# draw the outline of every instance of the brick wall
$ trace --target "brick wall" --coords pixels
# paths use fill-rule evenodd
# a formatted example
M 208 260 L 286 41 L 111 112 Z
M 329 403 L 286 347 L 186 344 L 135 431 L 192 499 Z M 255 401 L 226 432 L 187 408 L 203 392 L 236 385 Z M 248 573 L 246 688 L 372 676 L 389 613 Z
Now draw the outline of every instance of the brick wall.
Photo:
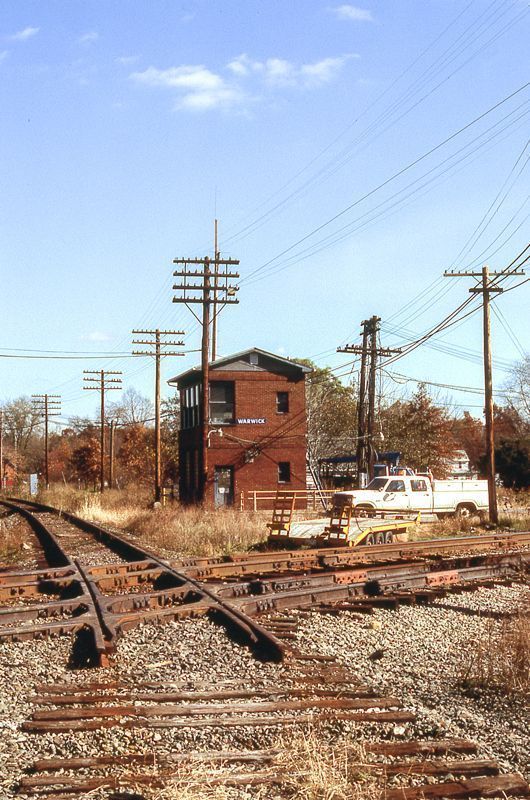
M 306 437 L 307 429 L 304 376 L 295 378 L 270 372 L 258 371 L 232 371 L 224 370 L 217 372 L 212 370 L 210 374 L 211 383 L 218 381 L 233 381 L 235 388 L 235 419 L 265 419 L 264 424 L 240 423 L 211 427 L 222 429 L 223 437 L 214 431 L 210 436 L 207 501 L 214 502 L 214 472 L 216 466 L 232 466 L 234 470 L 234 503 L 238 504 L 241 493 L 250 490 L 275 490 L 279 488 L 304 490 L 306 486 Z M 200 429 L 181 431 L 181 471 L 185 468 L 186 450 L 200 448 Z M 278 462 L 290 462 L 291 479 L 289 483 L 278 483 Z M 280 414 L 276 409 L 277 392 L 289 392 L 289 412 Z

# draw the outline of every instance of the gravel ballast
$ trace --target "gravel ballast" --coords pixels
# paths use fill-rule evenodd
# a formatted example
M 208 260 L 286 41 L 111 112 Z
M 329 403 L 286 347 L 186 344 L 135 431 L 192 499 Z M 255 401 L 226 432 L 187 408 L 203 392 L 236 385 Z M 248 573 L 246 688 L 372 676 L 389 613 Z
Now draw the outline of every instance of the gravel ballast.
M 321 730 L 324 740 L 332 744 L 340 739 L 366 737 L 399 739 L 457 737 L 475 739 L 479 744 L 479 756 L 497 758 L 504 770 L 529 773 L 528 713 L 522 697 L 509 697 L 494 691 L 482 691 L 470 698 L 460 686 L 463 669 L 478 640 L 499 632 L 503 621 L 480 616 L 480 612 L 511 612 L 520 604 L 523 589 L 516 585 L 451 596 L 427 607 L 401 607 L 396 611 L 378 610 L 360 620 L 347 612 L 338 616 L 289 612 L 300 620 L 297 636 L 300 651 L 336 656 L 360 682 L 402 700 L 404 708 L 416 712 L 417 721 L 401 725 L 375 725 L 338 722 L 326 723 Z M 0 765 L 0 798 L 13 798 L 13 786 L 36 758 L 129 753 L 182 753 L 193 750 L 265 748 L 273 746 L 282 731 L 277 728 L 124 729 L 119 727 L 78 733 L 32 734 L 21 731 L 20 726 L 36 708 L 28 701 L 37 683 L 109 681 L 116 680 L 130 687 L 151 683 L 192 690 L 237 687 L 285 686 L 295 678 L 285 664 L 260 663 L 248 649 L 229 640 L 223 629 L 203 618 L 156 626 L 152 624 L 140 626 L 120 639 L 112 667 L 105 670 L 73 671 L 66 668 L 71 647 L 70 638 L 0 645 Z M 477 614 L 463 614 L 459 606 Z M 145 797 L 156 796 L 145 789 Z M 246 797 L 242 789 L 235 796 Z

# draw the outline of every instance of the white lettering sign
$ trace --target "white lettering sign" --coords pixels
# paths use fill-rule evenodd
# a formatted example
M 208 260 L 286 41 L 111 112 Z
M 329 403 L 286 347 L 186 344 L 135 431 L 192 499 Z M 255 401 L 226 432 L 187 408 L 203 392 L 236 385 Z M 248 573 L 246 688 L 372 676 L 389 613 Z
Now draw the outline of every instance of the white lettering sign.
M 266 424 L 266 419 L 264 418 L 238 418 L 237 421 L 238 424 Z

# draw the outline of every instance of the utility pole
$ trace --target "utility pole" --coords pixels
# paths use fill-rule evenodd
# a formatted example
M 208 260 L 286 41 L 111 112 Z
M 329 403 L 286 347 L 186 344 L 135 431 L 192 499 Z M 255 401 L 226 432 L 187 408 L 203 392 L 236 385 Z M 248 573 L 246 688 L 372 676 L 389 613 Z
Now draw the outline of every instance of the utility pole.
M 401 349 L 380 348 L 377 344 L 377 336 L 381 319 L 374 315 L 370 319 L 362 321 L 362 345 L 351 344 L 336 350 L 342 353 L 356 353 L 361 355 L 358 409 L 358 429 L 356 455 L 358 470 L 359 483 L 361 487 L 361 474 L 367 474 L 370 481 L 373 477 L 373 472 L 375 457 L 374 435 L 377 363 L 378 357 L 386 357 L 400 353 Z
M 49 418 L 53 416 L 59 416 L 61 409 L 61 395 L 41 394 L 32 395 L 35 411 L 40 417 L 44 419 L 45 439 L 44 443 L 45 463 L 45 487 L 49 490 Z
M 466 277 L 481 278 L 481 283 L 469 289 L 469 293 L 482 294 L 483 310 L 483 344 L 485 411 L 486 454 L 486 475 L 488 483 L 489 513 L 490 523 L 498 525 L 498 512 L 495 476 L 494 410 L 493 403 L 492 368 L 490 312 L 490 294 L 501 294 L 504 290 L 490 282 L 490 277 L 506 277 L 524 275 L 524 271 L 519 270 L 495 272 L 490 272 L 488 266 L 483 266 L 481 272 L 463 271 L 464 272 L 444 271 L 444 277 Z
M 4 467 L 3 444 L 4 418 L 4 413 L 3 409 L 0 409 L 0 493 L 4 487 L 4 480 L 3 482 L 4 474 Z
M 203 258 L 186 258 L 174 259 L 173 263 L 182 265 L 183 269 L 174 271 L 174 276 L 181 278 L 183 283 L 174 284 L 173 289 L 179 291 L 179 296 L 173 296 L 173 302 L 185 304 L 202 326 L 201 365 L 202 376 L 201 451 L 201 461 L 199 495 L 201 500 L 205 500 L 208 478 L 208 444 L 209 422 L 209 362 L 210 340 L 210 308 L 212 304 L 211 289 L 211 276 L 215 276 L 216 298 L 216 307 L 239 303 L 235 296 L 239 286 L 228 283 L 232 279 L 239 279 L 239 272 L 228 272 L 228 267 L 239 265 L 239 260 L 214 258 L 213 262 L 209 257 Z M 202 319 L 190 308 L 192 304 L 202 304 Z M 191 270 L 189 265 L 200 265 L 203 269 Z M 212 262 L 214 269 L 212 273 Z M 187 282 L 191 279 L 192 283 Z
M 218 249 L 218 220 L 214 219 L 214 275 L 213 298 L 212 340 L 211 349 L 211 360 L 215 362 L 217 354 L 217 321 L 218 311 L 217 307 L 218 287 L 218 260 L 220 256 Z
M 160 417 L 161 395 L 161 356 L 183 356 L 185 353 L 164 349 L 168 347 L 184 346 L 184 341 L 167 341 L 160 338 L 167 336 L 184 336 L 184 331 L 154 329 L 156 330 L 132 330 L 133 335 L 147 335 L 155 338 L 147 339 L 133 340 L 133 345 L 141 345 L 150 346 L 150 350 L 133 350 L 133 356 L 154 356 L 155 360 L 155 475 L 154 480 L 155 502 L 160 502 L 162 495 L 161 470 L 161 424 Z
M 111 418 L 109 426 L 109 488 L 112 489 L 114 488 L 114 444 L 115 438 L 116 420 Z
M 83 390 L 92 390 L 100 392 L 100 492 L 103 493 L 105 488 L 105 392 L 112 390 L 121 390 L 122 386 L 122 378 L 108 377 L 109 376 L 123 375 L 121 371 L 102 370 L 94 371 L 84 370 L 84 374 L 88 376 L 83 378 L 84 384 Z

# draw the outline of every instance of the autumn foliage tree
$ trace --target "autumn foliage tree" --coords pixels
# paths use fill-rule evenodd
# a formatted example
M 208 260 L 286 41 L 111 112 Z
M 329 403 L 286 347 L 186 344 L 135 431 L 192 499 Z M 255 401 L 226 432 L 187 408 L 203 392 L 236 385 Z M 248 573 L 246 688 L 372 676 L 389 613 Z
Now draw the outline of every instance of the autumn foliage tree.
M 121 433 L 121 442 L 118 452 L 118 458 L 122 480 L 126 483 L 132 482 L 145 483 L 152 481 L 154 472 L 154 435 L 153 430 L 141 424 L 133 424 L 125 427 Z
M 74 471 L 75 476 L 87 487 L 91 485 L 95 487 L 96 483 L 99 478 L 100 468 L 100 445 L 98 439 L 90 436 L 84 437 L 80 445 L 73 450 L 70 459 L 70 463 Z

